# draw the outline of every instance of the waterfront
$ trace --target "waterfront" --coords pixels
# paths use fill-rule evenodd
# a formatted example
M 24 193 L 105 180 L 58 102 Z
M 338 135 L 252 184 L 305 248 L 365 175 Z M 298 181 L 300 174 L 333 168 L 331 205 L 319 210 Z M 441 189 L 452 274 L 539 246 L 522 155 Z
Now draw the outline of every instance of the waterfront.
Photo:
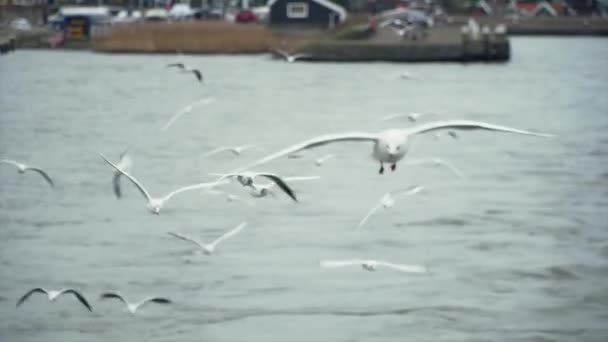
M 0 59 L 0 156 L 30 161 L 47 169 L 56 178 L 57 188 L 52 192 L 37 178 L 0 168 L 0 340 L 21 341 L 177 340 L 252 341 L 352 341 L 356 340 L 471 341 L 606 341 L 608 258 L 608 97 L 607 39 L 512 38 L 513 59 L 505 64 L 285 63 L 263 56 L 184 56 L 182 60 L 204 72 L 205 84 L 164 67 L 178 58 L 172 55 L 111 55 L 82 52 L 19 50 Z M 159 194 L 178 186 L 208 179 L 207 173 L 228 170 L 297 141 L 323 133 L 408 126 L 408 121 L 377 122 L 384 115 L 409 111 L 442 113 L 438 118 L 466 118 L 555 133 L 557 138 L 547 139 L 464 131 L 457 140 L 418 137 L 408 158 L 441 157 L 457 165 L 468 177 L 460 181 L 441 168 L 399 166 L 397 171 L 380 177 L 367 149 L 359 145 L 328 146 L 303 159 L 275 161 L 266 168 L 287 175 L 322 175 L 319 181 L 295 185 L 302 202 L 295 205 L 282 196 L 259 200 L 254 208 L 227 203 L 211 195 L 192 193 L 174 200 L 159 217 L 147 214 L 139 194 L 125 183 L 125 198 L 117 202 L 111 191 L 111 170 L 99 159 L 98 151 L 115 158 L 126 145 L 135 142 L 133 173 Z M 433 276 L 402 275 L 382 269 L 372 274 L 359 269 L 326 270 L 319 268 L 319 259 L 369 257 L 430 266 Z M 166 235 L 169 230 L 210 238 L 245 219 L 250 225 L 211 257 L 190 254 L 190 249 Z M 51 305 L 42 297 L 34 297 L 16 311 L 15 302 L 27 289 L 37 286 L 59 287 L 76 286 L 89 296 L 95 311 L 91 315 L 66 297 Z M 98 301 L 95 296 L 105 290 L 118 290 L 130 297 L 161 295 L 173 298 L 174 306 L 150 307 L 130 319 L 119 306 Z M 428 185 L 427 192 L 400 200 L 392 209 L 372 218 L 361 232 L 353 229 L 368 209 L 384 192 L 410 184 Z M 207 159 L 202 155 L 218 145 L 258 142 L 261 148 L 236 159 L 228 154 Z M 164 135 L 158 130 L 171 115 L 191 101 L 212 96 L 215 101 L 184 116 Z M 318 169 L 311 158 L 329 151 L 339 156 Z M 398 76 L 406 70 L 421 80 L 403 80 Z M 235 194 L 247 195 L 240 187 L 230 187 Z

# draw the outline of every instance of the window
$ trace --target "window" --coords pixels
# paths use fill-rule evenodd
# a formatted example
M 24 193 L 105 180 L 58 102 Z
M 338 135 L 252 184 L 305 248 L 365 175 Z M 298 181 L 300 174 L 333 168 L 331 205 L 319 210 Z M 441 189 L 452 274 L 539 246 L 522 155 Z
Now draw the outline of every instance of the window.
M 290 18 L 307 18 L 309 14 L 309 11 L 308 4 L 304 2 L 289 2 L 291 3 L 287 3 L 287 17 Z

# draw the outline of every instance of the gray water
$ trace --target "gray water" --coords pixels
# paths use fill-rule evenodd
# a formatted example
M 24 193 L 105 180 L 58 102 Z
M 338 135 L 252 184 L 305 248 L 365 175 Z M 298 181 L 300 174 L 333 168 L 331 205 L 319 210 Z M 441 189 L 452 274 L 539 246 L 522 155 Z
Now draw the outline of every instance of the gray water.
M 116 55 L 53 51 L 18 51 L 0 58 L 0 157 L 30 162 L 47 170 L 57 183 L 53 191 L 35 174 L 19 175 L 13 167 L 0 165 L 0 341 L 397 341 L 607 341 L 608 331 L 608 39 L 518 38 L 512 40 L 513 61 L 505 64 L 390 64 L 283 63 L 264 56 L 184 56 L 185 62 L 202 69 L 207 83 L 199 86 L 193 77 L 165 68 L 176 56 Z M 410 126 L 408 121 L 378 122 L 383 115 L 412 112 L 439 112 L 438 119 L 467 118 L 557 134 L 553 139 L 483 132 L 462 132 L 458 140 L 423 135 L 416 138 L 407 158 L 441 157 L 457 165 L 468 177 L 460 181 L 443 168 L 399 165 L 396 171 L 380 176 L 368 144 L 341 144 L 322 147 L 296 159 L 278 159 L 262 168 L 285 175 L 320 175 L 321 180 L 294 184 L 301 202 L 294 203 L 286 197 L 256 199 L 254 208 L 195 191 L 174 197 L 157 217 L 148 213 L 139 192 L 125 182 L 123 200 L 114 199 L 111 187 L 112 170 L 98 156 L 99 151 L 115 159 L 128 144 L 134 144 L 132 173 L 157 196 L 181 186 L 211 179 L 208 173 L 227 171 L 293 143 L 323 133 Z M 359 268 L 321 269 L 320 259 L 368 258 L 429 266 L 433 275 L 404 274 L 385 269 L 370 273 Z M 166 235 L 171 230 L 210 240 L 244 220 L 250 224 L 210 256 L 194 253 L 190 245 Z M 69 296 L 52 303 L 36 294 L 16 310 L 17 298 L 37 285 L 51 288 L 72 287 L 81 290 L 95 308 L 92 314 Z M 379 211 L 362 230 L 353 229 L 368 210 L 387 191 L 417 183 L 427 187 L 424 193 L 399 199 L 392 209 Z M 151 294 L 172 298 L 173 306 L 149 305 L 131 318 L 118 303 L 97 300 L 100 292 L 118 290 L 134 301 Z M 195 100 L 212 96 L 215 101 L 182 117 L 163 135 L 159 129 L 173 113 Z M 227 153 L 208 158 L 202 155 L 218 145 L 260 144 L 239 158 Z M 339 155 L 318 168 L 312 160 L 328 152 Z M 399 79 L 403 70 L 423 78 L 417 82 Z M 231 185 L 228 191 L 247 198 L 244 189 Z

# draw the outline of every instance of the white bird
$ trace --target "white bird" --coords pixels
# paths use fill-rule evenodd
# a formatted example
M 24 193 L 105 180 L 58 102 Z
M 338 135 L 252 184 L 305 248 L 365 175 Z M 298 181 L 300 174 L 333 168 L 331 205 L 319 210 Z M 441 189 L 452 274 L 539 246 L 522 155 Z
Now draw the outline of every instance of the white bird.
M 265 197 L 268 195 L 277 196 L 271 190 L 277 183 L 258 184 L 260 183 L 252 183 L 251 188 L 250 195 L 253 197 L 260 198 Z M 285 177 L 282 179 L 286 182 L 289 182 L 311 180 L 315 180 L 321 178 L 318 176 L 296 176 L 294 177 Z
M 161 129 L 163 132 L 169 129 L 173 124 L 176 121 L 182 116 L 185 114 L 190 113 L 196 106 L 208 104 L 212 102 L 214 98 L 203 98 L 205 99 L 198 100 L 188 105 L 176 113 L 165 123 Z
M 129 173 L 132 166 L 132 161 L 128 154 L 129 148 L 121 153 L 119 162 L 116 166 L 125 173 Z M 120 180 L 122 173 L 114 169 L 113 179 L 112 184 L 113 182 L 113 189 L 115 194 L 118 199 L 122 197 L 121 185 Z
M 214 173 L 209 175 L 220 176 L 219 180 L 217 181 L 221 181 L 227 178 L 235 178 L 241 185 L 253 188 L 255 189 L 254 185 L 254 181 L 256 177 L 263 177 L 269 179 L 273 182 L 290 197 L 297 203 L 297 199 L 294 192 L 287 184 L 285 180 L 277 175 L 272 173 L 256 172 L 239 172 L 237 173 L 220 174 Z
M 321 167 L 325 161 L 329 160 L 330 159 L 335 157 L 335 155 L 333 154 L 327 154 L 315 160 L 315 164 L 317 167 Z
M 396 164 L 407 154 L 410 144 L 410 138 L 418 134 L 445 129 L 458 130 L 456 129 L 469 130 L 485 130 L 505 132 L 544 137 L 552 137 L 553 135 L 529 131 L 476 121 L 464 120 L 452 120 L 448 121 L 442 121 L 430 122 L 406 129 L 390 129 L 378 133 L 354 132 L 324 135 L 307 140 L 288 147 L 254 162 L 251 164 L 236 170 L 235 172 L 241 172 L 284 156 L 293 154 L 300 151 L 338 142 L 369 142 L 373 143 L 373 148 L 372 157 L 380 163 L 380 174 L 384 173 L 384 163 L 390 164 L 393 171 L 396 169 Z
M 410 113 L 405 113 L 393 114 L 385 116 L 380 119 L 380 121 L 386 121 L 391 120 L 396 118 L 407 117 L 410 122 L 414 122 L 416 121 L 422 116 L 435 115 L 432 113 L 424 113 L 412 112 Z
M 420 80 L 420 78 L 411 74 L 409 71 L 405 71 L 401 73 L 400 76 L 402 79 L 415 80 Z M 405 35 L 405 32 L 404 33 Z
M 16 167 L 18 171 L 18 173 L 23 174 L 27 171 L 33 171 L 39 173 L 46 181 L 51 187 L 54 187 L 54 183 L 50 177 L 46 172 L 39 168 L 29 166 L 25 164 L 20 163 L 13 160 L 3 159 L 4 160 L 0 160 L 0 163 L 12 165 Z
M 48 297 L 49 301 L 53 302 L 54 301 L 61 296 L 65 294 L 73 294 L 89 311 L 93 311 L 90 305 L 83 295 L 77 291 L 71 288 L 63 289 L 57 291 L 53 290 L 47 290 L 43 288 L 34 288 L 22 296 L 18 301 L 16 305 L 18 307 L 34 293 L 45 293 Z
M 197 69 L 191 68 L 185 64 L 180 62 L 176 63 L 168 64 L 167 67 L 175 67 L 181 70 L 182 72 L 187 73 L 193 73 L 199 82 L 203 82 L 203 77 L 201 72 Z
M 184 235 L 172 232 L 168 232 L 168 234 L 176 238 L 193 243 L 199 247 L 203 252 L 203 253 L 207 255 L 211 255 L 215 250 L 215 249 L 219 243 L 233 236 L 241 231 L 247 224 L 246 222 L 242 222 L 241 224 L 224 234 L 209 244 L 205 244 L 195 239 L 188 237 Z
M 129 174 L 123 171 L 110 161 L 102 154 L 99 155 L 117 171 L 129 179 L 136 187 L 147 201 L 147 209 L 154 214 L 159 214 L 161 209 L 169 199 L 170 199 L 174 196 L 183 192 L 200 189 L 205 189 L 228 183 L 228 181 L 218 181 L 205 183 L 201 183 L 182 187 L 173 191 L 162 197 L 152 197 L 139 181 Z
M 306 58 L 311 56 L 307 54 L 290 54 L 283 50 L 278 49 L 274 49 L 275 52 L 283 57 L 287 62 L 292 63 L 301 58 Z
M 384 194 L 380 199 L 378 203 L 372 207 L 359 223 L 357 228 L 361 228 L 378 209 L 382 208 L 387 209 L 393 207 L 395 203 L 396 198 L 401 195 L 413 195 L 418 193 L 425 188 L 421 186 L 412 186 L 407 188 L 406 188 Z
M 257 145 L 253 144 L 247 144 L 243 145 L 235 146 L 229 147 L 231 146 L 225 146 L 217 148 L 205 154 L 204 157 L 208 157 L 217 154 L 221 152 L 228 151 L 232 152 L 234 155 L 238 156 L 240 155 L 246 150 L 254 148 Z
M 100 299 L 117 299 L 126 305 L 127 309 L 131 315 L 135 315 L 136 312 L 139 308 L 147 303 L 170 304 L 173 302 L 167 298 L 159 297 L 149 297 L 142 300 L 136 303 L 129 303 L 124 297 L 117 293 L 110 292 L 100 294 Z
M 428 273 L 428 269 L 426 267 L 418 265 L 408 265 L 396 264 L 388 262 L 382 261 L 359 259 L 353 259 L 351 260 L 324 260 L 320 262 L 320 266 L 324 268 L 334 268 L 350 266 L 354 265 L 359 266 L 368 271 L 376 271 L 378 267 L 384 267 L 407 273 L 416 273 L 423 274 Z

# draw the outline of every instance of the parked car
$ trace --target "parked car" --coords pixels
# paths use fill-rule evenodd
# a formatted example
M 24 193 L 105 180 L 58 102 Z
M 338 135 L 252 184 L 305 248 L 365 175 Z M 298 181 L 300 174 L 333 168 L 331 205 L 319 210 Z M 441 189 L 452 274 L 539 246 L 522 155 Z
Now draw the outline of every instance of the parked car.
M 245 23 L 256 22 L 256 17 L 253 11 L 246 9 L 248 10 L 242 10 L 238 12 L 234 20 L 238 23 Z

